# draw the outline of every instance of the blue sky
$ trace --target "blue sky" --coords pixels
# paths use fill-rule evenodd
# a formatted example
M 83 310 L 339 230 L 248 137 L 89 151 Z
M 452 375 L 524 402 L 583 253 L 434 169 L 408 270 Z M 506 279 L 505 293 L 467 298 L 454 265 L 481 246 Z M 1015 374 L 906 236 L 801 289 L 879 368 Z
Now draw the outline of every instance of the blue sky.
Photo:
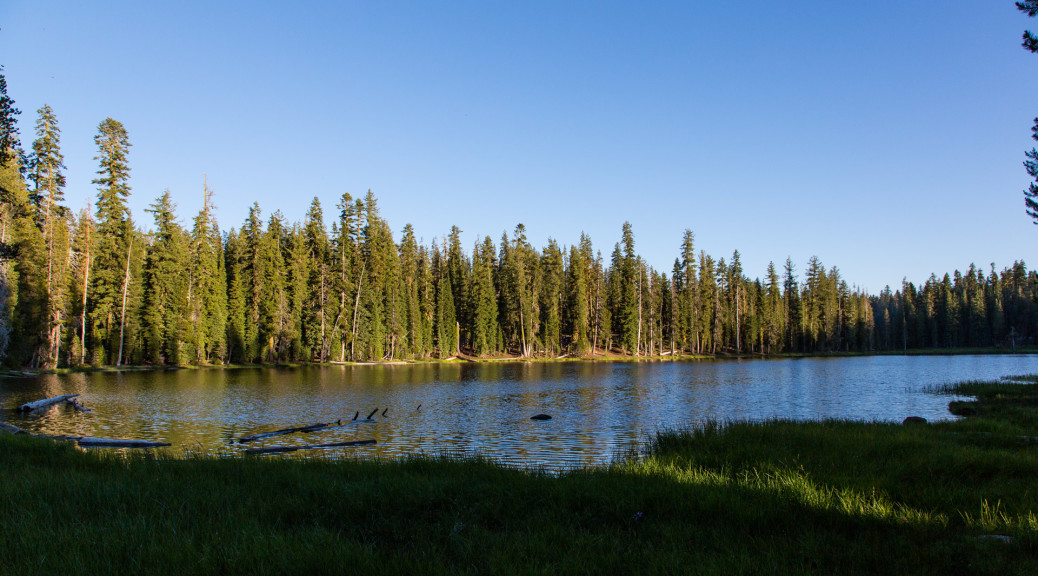
M 767 263 L 791 257 L 801 273 L 811 255 L 870 292 L 977 264 L 1002 268 L 1021 258 L 1033 266 L 1038 229 L 1024 213 L 1021 191 L 1029 181 L 1021 165 L 1038 105 L 1038 58 L 1020 49 L 1020 34 L 1038 23 L 1015 10 L 1012 1 L 732 2 L 302 2 L 62 2 L 7 0 L 0 4 L 0 61 L 21 114 L 22 144 L 31 144 L 36 108 L 50 103 L 59 119 L 68 177 L 67 203 L 77 210 L 93 200 L 97 125 L 108 115 L 125 124 L 131 141 L 131 206 L 136 222 L 151 227 L 145 209 L 168 187 L 186 225 L 201 206 L 203 174 L 208 175 L 222 228 L 240 227 L 252 202 L 300 222 L 314 195 L 321 200 L 329 226 L 341 193 L 361 196 L 371 188 L 396 235 L 409 222 L 427 243 L 458 224 L 467 245 L 525 224 L 534 246 L 576 243 L 584 230 L 607 259 L 626 219 L 632 223 L 638 252 L 655 268 L 670 272 L 685 227 L 695 231 L 697 247 L 722 258 L 739 249 L 748 276 L 763 276 Z

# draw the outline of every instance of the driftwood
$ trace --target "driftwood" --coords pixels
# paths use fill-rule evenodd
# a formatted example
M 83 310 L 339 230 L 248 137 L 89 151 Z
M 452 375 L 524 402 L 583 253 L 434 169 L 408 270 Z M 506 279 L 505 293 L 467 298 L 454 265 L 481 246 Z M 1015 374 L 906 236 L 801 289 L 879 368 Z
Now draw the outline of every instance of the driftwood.
M 289 434 L 299 432 L 307 432 L 323 428 L 330 425 L 326 423 L 317 423 L 306 426 L 281 429 L 264 433 L 259 433 L 242 437 L 238 440 L 241 444 L 275 436 Z
M 376 444 L 378 440 L 372 439 L 368 440 L 364 440 L 340 442 L 323 444 L 295 446 L 291 447 L 287 446 L 280 446 L 260 448 L 254 448 L 246 449 L 244 453 L 250 455 L 254 455 L 275 454 L 292 452 L 300 450 L 306 450 L 355 446 Z
M 66 395 L 62 395 L 27 403 L 17 408 L 21 412 L 27 412 L 52 405 L 79 396 L 79 394 L 68 394 Z
M 68 441 L 75 441 L 82 447 L 114 447 L 137 448 L 146 448 L 172 446 L 170 443 L 127 439 L 116 439 L 89 437 L 83 436 L 78 437 L 74 436 L 58 436 L 56 439 Z
M 66 403 L 71 406 L 78 411 L 89 413 L 93 412 L 92 411 L 79 402 L 73 398 L 66 399 Z
M 265 433 L 261 433 L 245 436 L 238 440 L 239 443 L 246 443 L 275 436 L 291 434 L 296 432 L 309 433 L 322 431 L 375 422 L 375 421 L 369 418 L 364 420 L 352 420 L 342 424 L 341 420 L 334 423 L 318 423 L 307 426 L 282 429 Z
M 28 432 L 13 425 L 4 422 L 0 422 L 0 431 L 3 431 L 14 434 L 28 434 Z

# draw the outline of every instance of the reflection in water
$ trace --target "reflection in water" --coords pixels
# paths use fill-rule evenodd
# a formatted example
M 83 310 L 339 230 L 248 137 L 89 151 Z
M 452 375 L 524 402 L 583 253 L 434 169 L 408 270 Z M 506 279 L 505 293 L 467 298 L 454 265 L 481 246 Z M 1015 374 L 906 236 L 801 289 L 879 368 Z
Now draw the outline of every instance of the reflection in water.
M 322 457 L 396 458 L 412 454 L 479 453 L 506 463 L 557 468 L 609 461 L 614 455 L 638 446 L 653 431 L 704 421 L 780 418 L 806 419 L 837 418 L 898 421 L 909 415 L 946 419 L 948 397 L 921 393 L 925 386 L 970 379 L 987 379 L 1035 371 L 1034 356 L 886 357 L 643 363 L 529 363 L 377 365 L 73 374 L 0 379 L 0 418 L 34 432 L 168 441 L 189 452 L 236 453 L 241 449 L 230 441 L 246 434 L 314 423 L 362 418 L 378 407 L 375 424 L 273 438 L 255 445 L 295 445 L 375 438 L 378 445 L 320 451 Z M 93 413 L 79 413 L 61 406 L 25 417 L 13 410 L 26 401 L 75 392 Z M 528 419 L 536 413 L 549 413 L 554 419 L 542 422 Z

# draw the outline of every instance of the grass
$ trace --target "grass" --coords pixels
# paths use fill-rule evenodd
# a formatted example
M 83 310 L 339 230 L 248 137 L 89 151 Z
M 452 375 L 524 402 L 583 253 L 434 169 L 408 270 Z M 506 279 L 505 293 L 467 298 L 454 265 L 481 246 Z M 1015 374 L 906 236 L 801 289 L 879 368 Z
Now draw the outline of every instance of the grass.
M 579 469 L 560 475 L 509 468 L 481 458 L 418 458 L 393 462 L 299 460 L 290 458 L 173 458 L 160 454 L 125 457 L 104 452 L 79 452 L 71 446 L 23 436 L 0 435 L 0 574 L 52 573 L 377 574 L 581 574 L 585 573 L 776 574 L 845 573 L 890 574 L 1038 574 L 1038 448 L 1019 436 L 1038 436 L 1030 399 L 1037 377 L 1027 383 L 966 383 L 943 392 L 977 396 L 977 415 L 958 422 L 908 426 L 844 421 L 709 424 L 655 435 L 642 450 L 606 467 Z M 1010 536 L 1009 544 L 989 535 Z

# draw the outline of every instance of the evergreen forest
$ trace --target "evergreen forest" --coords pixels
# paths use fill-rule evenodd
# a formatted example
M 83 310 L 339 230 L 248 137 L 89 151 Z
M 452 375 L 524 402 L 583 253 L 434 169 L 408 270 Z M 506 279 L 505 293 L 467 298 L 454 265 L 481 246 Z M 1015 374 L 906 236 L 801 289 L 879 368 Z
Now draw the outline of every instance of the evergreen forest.
M 676 257 L 670 270 L 655 270 L 637 253 L 633 228 L 625 223 L 613 247 L 597 248 L 585 234 L 577 245 L 532 246 L 521 223 L 495 241 L 490 236 L 464 247 L 458 227 L 426 245 L 407 224 L 396 238 L 371 192 L 356 198 L 344 192 L 329 211 L 314 197 L 303 222 L 288 222 L 278 210 L 266 215 L 253 203 L 245 220 L 225 233 L 218 227 L 208 187 L 204 207 L 184 227 L 168 190 L 149 206 L 150 223 L 134 223 L 129 210 L 129 136 L 122 123 L 107 117 L 97 129 L 96 203 L 78 211 L 64 205 L 65 176 L 58 119 L 49 105 L 39 108 L 29 149 L 22 148 L 15 104 L 0 73 L 0 359 L 6 366 L 37 369 L 111 365 L 195 365 L 303 362 L 359 362 L 453 358 L 527 358 L 872 352 L 1033 344 L 1038 325 L 1038 276 L 1020 261 L 1002 270 L 975 267 L 869 294 L 848 285 L 838 270 L 812 257 L 800 271 L 789 259 L 753 278 L 743 269 L 738 251 L 720 259 L 696 250 L 692 230 L 675 237 Z

